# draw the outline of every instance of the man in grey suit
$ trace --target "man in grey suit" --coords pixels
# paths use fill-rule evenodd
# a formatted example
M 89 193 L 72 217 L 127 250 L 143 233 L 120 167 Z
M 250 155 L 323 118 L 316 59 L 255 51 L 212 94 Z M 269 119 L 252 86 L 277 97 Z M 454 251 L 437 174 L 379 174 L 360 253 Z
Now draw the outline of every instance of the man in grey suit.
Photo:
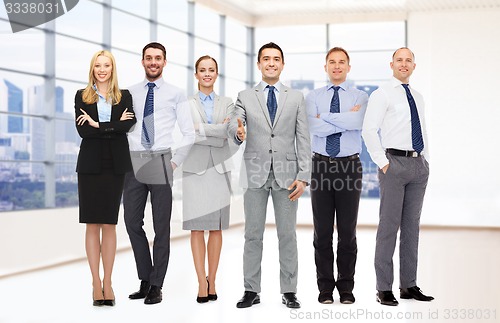
M 284 66 L 283 50 L 273 42 L 262 46 L 259 51 L 257 65 L 262 74 L 262 81 L 253 88 L 240 92 L 228 128 L 229 135 L 239 145 L 246 139 L 246 146 L 243 156 L 242 172 L 240 176 L 242 185 L 245 189 L 244 198 L 245 224 L 245 240 L 243 260 L 244 282 L 245 293 L 237 304 L 237 308 L 244 308 L 260 303 L 261 279 L 261 263 L 268 196 L 272 195 L 279 246 L 280 278 L 280 288 L 282 295 L 282 303 L 291 308 L 300 308 L 296 295 L 298 264 L 296 232 L 296 218 L 298 199 L 303 193 L 310 180 L 311 158 L 310 140 L 305 102 L 301 92 L 284 86 L 279 80 L 280 74 Z

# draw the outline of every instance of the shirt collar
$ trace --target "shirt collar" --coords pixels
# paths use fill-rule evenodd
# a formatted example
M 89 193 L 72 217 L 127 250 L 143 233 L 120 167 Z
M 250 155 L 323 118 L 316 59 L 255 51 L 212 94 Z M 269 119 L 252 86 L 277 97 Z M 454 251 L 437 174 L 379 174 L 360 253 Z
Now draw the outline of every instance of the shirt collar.
M 391 82 L 392 86 L 396 88 L 397 87 L 401 86 L 403 84 L 400 80 L 393 76 L 391 80 Z
M 347 81 L 344 81 L 344 82 L 339 85 L 338 85 L 341 89 L 345 91 L 348 87 Z M 334 83 L 329 82 L 327 86 L 327 90 L 333 89 L 332 88 L 337 85 L 332 84 Z
M 156 87 L 159 88 L 166 82 L 164 80 L 161 76 L 160 78 L 152 82 L 153 83 L 155 83 Z M 143 85 L 146 89 L 148 87 L 147 84 L 151 82 L 146 77 L 143 81 Z
M 209 97 L 212 102 L 214 99 L 215 94 L 216 93 L 212 92 L 208 95 L 204 94 L 203 92 L 199 91 L 199 97 L 201 101 L 205 101 Z
M 262 80 L 259 84 L 259 89 L 263 91 L 264 91 L 269 84 L 263 81 Z M 279 81 L 273 85 L 278 93 L 280 92 L 280 89 L 282 85 L 280 81 Z

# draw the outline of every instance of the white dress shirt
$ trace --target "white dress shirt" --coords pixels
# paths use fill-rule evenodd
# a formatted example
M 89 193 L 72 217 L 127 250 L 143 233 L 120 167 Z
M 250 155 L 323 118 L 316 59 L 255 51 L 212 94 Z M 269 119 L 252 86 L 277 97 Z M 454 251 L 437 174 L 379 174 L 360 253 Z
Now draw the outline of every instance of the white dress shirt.
M 414 150 L 412 146 L 411 127 L 411 116 L 410 109 L 405 90 L 402 85 L 401 81 L 393 77 L 390 81 L 384 84 L 372 93 L 369 99 L 362 129 L 362 136 L 364 140 L 368 151 L 373 161 L 381 168 L 389 163 L 384 151 L 389 148 L 404 150 Z M 426 126 L 424 111 L 424 101 L 422 95 L 410 87 L 412 95 L 415 100 L 421 125 L 424 144 L 424 149 L 421 154 L 428 160 L 429 159 Z
M 156 151 L 176 148 L 173 154 L 172 161 L 178 166 L 182 163 L 188 154 L 191 147 L 195 140 L 195 133 L 189 106 L 187 98 L 181 89 L 165 82 L 163 78 L 153 81 L 156 85 L 154 89 L 154 144 L 150 151 Z M 141 143 L 143 112 L 148 88 L 147 84 L 149 81 L 145 78 L 143 81 L 130 87 L 129 90 L 133 98 L 133 102 L 134 110 L 136 114 L 137 122 L 128 134 L 129 145 L 131 151 L 144 151 L 145 149 Z M 173 137 L 176 121 L 183 138 L 176 144 Z

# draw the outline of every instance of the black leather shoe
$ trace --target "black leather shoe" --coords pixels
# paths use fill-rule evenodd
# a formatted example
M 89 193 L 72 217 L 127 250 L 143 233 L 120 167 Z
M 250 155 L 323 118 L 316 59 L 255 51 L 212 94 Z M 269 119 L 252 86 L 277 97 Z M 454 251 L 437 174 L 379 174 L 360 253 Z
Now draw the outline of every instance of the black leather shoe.
M 282 303 L 286 305 L 286 307 L 291 308 L 300 308 L 301 305 L 297 298 L 295 293 L 291 292 L 287 292 L 289 293 L 284 293 L 282 297 Z
M 103 305 L 106 306 L 115 306 L 115 299 L 106 299 L 103 301 Z
M 260 297 L 256 292 L 246 291 L 245 290 L 243 297 L 237 302 L 236 307 L 239 308 L 246 308 L 250 307 L 255 304 L 259 304 L 260 302 Z
M 152 285 L 151 285 L 148 293 L 144 301 L 145 304 L 156 304 L 161 302 L 162 300 L 162 288 L 158 286 Z
M 377 294 L 377 302 L 378 302 L 383 305 L 393 306 L 397 306 L 399 304 L 397 300 L 395 298 L 392 291 L 378 291 Z
M 100 306 L 104 305 L 104 299 L 94 299 L 94 294 L 92 290 L 93 306 Z
M 318 297 L 318 302 L 324 304 L 332 304 L 334 301 L 332 294 L 332 291 L 321 291 Z
M 400 288 L 400 297 L 403 299 L 414 299 L 420 301 L 430 301 L 434 299 L 435 298 L 431 296 L 427 296 L 423 294 L 419 287 L 415 286 L 407 288 Z
M 352 304 L 355 302 L 355 298 L 352 292 L 348 291 L 342 291 L 344 292 L 339 292 L 340 298 L 340 302 L 343 304 Z
M 140 287 L 139 291 L 133 293 L 129 295 L 129 298 L 132 299 L 142 299 L 146 297 L 149 291 L 150 287 L 150 285 L 148 281 L 141 281 Z

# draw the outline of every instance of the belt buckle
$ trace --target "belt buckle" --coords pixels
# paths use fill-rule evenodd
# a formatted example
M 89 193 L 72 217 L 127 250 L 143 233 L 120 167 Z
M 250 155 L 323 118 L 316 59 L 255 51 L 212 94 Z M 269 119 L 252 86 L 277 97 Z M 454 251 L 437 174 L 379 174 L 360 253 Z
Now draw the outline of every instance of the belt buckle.
M 411 155 L 411 157 L 418 157 L 418 153 L 419 152 L 413 151 Z

